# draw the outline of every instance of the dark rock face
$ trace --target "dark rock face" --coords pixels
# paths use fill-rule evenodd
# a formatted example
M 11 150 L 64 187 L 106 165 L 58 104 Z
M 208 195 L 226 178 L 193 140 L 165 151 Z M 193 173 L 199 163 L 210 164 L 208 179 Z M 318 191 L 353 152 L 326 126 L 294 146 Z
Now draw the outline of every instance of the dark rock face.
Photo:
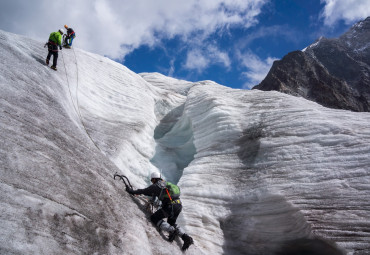
M 346 33 L 336 39 L 321 38 L 315 43 L 311 45 L 303 51 L 295 51 L 288 54 L 280 61 L 275 61 L 270 71 L 264 80 L 258 85 L 252 88 L 267 91 L 274 90 L 293 95 L 300 96 L 330 108 L 345 109 L 355 111 L 370 111 L 370 16 L 367 19 L 356 24 Z

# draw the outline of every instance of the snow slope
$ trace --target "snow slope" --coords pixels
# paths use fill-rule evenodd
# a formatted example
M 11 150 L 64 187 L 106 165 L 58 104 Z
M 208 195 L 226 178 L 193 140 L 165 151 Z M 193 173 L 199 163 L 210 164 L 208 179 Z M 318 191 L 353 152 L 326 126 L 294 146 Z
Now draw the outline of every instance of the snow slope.
M 180 254 L 181 241 L 168 243 L 149 221 L 144 198 L 127 196 L 121 182 L 113 180 L 113 174 L 117 172 L 128 176 L 135 187 L 143 187 L 148 184 L 148 174 L 159 168 L 167 179 L 178 183 L 182 190 L 183 212 L 178 221 L 196 241 L 186 254 L 276 254 L 289 248 L 290 242 L 302 238 L 311 240 L 317 237 L 333 242 L 350 254 L 365 254 L 370 252 L 370 156 L 370 114 L 328 109 L 309 101 L 276 92 L 251 91 L 230 89 L 210 81 L 193 83 L 174 79 L 155 73 L 136 74 L 125 67 L 106 58 L 77 49 L 61 51 L 57 73 L 43 64 L 47 53 L 41 42 L 33 41 L 25 37 L 0 31 L 0 103 L 1 107 L 0 140 L 1 179 L 0 214 L 1 229 L 0 254 Z

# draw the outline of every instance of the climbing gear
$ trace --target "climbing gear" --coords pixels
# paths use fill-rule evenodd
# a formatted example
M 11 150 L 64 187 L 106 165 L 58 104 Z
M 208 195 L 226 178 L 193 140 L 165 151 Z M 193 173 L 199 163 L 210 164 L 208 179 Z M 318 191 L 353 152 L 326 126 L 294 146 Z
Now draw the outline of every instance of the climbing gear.
M 157 172 L 153 172 L 151 175 L 151 179 L 160 179 L 161 178 L 161 174 Z
M 79 105 L 78 95 L 79 81 L 79 74 L 78 69 L 77 58 L 76 53 L 72 47 L 72 49 L 76 65 L 77 75 L 76 93 L 76 106 L 75 106 L 71 90 L 71 88 L 67 73 L 68 73 L 66 67 L 64 57 L 62 52 L 61 56 L 62 54 L 63 63 L 65 71 L 65 75 L 67 80 L 68 87 L 70 94 L 71 99 L 73 103 L 73 106 L 78 115 L 82 125 L 85 131 L 89 138 L 96 148 L 100 151 L 102 151 L 97 144 L 92 138 L 87 129 L 82 117 Z
M 129 190 L 133 191 L 133 187 L 130 182 L 128 178 L 124 175 L 120 175 L 116 173 L 114 175 L 114 179 L 116 179 L 116 177 L 120 178 L 123 182 L 126 187 L 126 191 Z M 153 213 L 154 209 L 152 201 L 148 200 L 145 198 L 139 198 L 146 203 L 145 208 L 148 212 Z M 131 194 L 130 191 L 129 193 Z
M 153 209 L 156 209 L 161 208 L 162 204 L 162 200 L 161 202 L 157 197 L 153 196 L 152 198 L 148 200 L 147 206 L 147 210 L 151 212 L 152 214 L 155 210 Z
M 186 234 L 183 234 L 181 237 L 184 242 L 183 247 L 182 245 L 182 250 L 184 251 L 188 249 L 190 245 L 194 243 L 193 238 Z
M 180 204 L 181 206 L 181 202 L 179 198 L 180 196 L 180 189 L 177 185 L 170 183 L 172 182 L 167 182 L 163 180 L 159 180 L 156 184 L 160 189 L 161 187 L 161 191 L 158 198 L 159 200 L 163 201 L 167 198 L 167 204 L 170 208 L 171 209 L 167 212 L 168 216 L 166 217 L 173 217 L 174 213 L 174 207 L 176 204 Z M 169 198 L 170 202 L 168 204 L 168 200 Z
M 58 44 L 55 42 L 51 40 L 49 40 L 47 44 L 46 44 L 48 48 L 49 51 L 53 51 L 54 52 L 58 51 Z
M 176 199 L 176 200 L 171 201 L 171 204 L 181 204 L 181 203 L 180 199 Z
M 71 48 L 70 44 L 68 44 L 67 40 L 69 37 L 65 34 L 64 34 L 62 39 L 62 43 L 63 47 L 67 48 Z
M 167 181 L 166 184 L 166 189 L 165 187 L 166 194 L 164 194 L 163 198 L 169 198 L 171 202 L 172 202 L 180 197 L 180 188 L 176 185 L 172 183 Z
M 176 229 L 174 231 L 169 233 L 168 240 L 169 242 L 173 242 L 176 237 L 177 236 L 178 236 L 182 237 L 185 233 L 183 229 L 179 226 L 177 224 L 173 224 L 172 226 Z
M 134 195 L 134 190 L 126 186 L 126 190 L 125 188 L 126 192 L 127 192 L 132 195 Z
M 150 201 L 153 206 L 157 208 L 161 207 L 162 205 L 162 201 L 157 198 L 158 197 L 153 196 L 151 200 Z
M 128 178 L 124 175 L 119 175 L 116 173 L 114 174 L 114 178 L 115 180 L 117 176 L 118 177 L 123 181 L 125 186 L 130 189 L 133 190 L 133 188 Z

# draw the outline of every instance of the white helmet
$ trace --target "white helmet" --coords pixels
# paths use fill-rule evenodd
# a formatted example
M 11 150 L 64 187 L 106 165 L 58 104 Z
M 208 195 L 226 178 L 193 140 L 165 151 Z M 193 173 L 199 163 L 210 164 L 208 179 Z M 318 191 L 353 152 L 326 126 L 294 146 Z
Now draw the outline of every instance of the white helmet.
M 64 29 L 62 28 L 58 30 L 63 36 L 64 33 Z
M 157 172 L 153 172 L 151 175 L 151 179 L 160 179 L 161 178 L 161 174 Z

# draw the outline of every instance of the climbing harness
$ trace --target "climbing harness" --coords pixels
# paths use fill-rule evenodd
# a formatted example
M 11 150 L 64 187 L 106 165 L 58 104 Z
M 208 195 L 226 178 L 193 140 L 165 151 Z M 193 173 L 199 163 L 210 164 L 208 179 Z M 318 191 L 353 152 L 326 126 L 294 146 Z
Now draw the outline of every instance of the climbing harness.
M 162 189 L 160 193 L 159 198 L 167 198 L 170 200 L 169 206 L 171 207 L 171 212 L 168 217 L 172 217 L 174 214 L 174 205 L 177 204 L 181 204 L 181 200 L 179 199 L 180 191 L 179 187 L 177 185 L 170 183 L 172 182 L 163 181 L 164 184 L 165 182 L 165 187 L 162 187 Z M 166 194 L 162 195 L 165 190 Z M 172 197 L 171 194 L 172 192 L 174 192 Z M 169 189 L 171 189 L 171 193 L 170 191 Z M 167 194 L 167 197 L 166 196 Z
M 167 194 L 172 204 L 172 199 L 170 194 L 167 188 L 165 188 Z
M 172 199 L 171 204 L 181 204 L 181 200 L 179 199 L 175 199 L 177 200 L 173 200 Z

